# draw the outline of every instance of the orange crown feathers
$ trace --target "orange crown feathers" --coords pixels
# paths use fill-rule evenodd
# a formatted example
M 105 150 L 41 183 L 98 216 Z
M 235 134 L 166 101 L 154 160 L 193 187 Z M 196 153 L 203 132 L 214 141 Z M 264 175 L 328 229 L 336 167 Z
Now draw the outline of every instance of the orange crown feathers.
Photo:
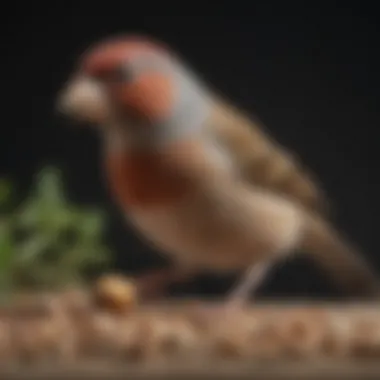
M 168 54 L 169 50 L 167 46 L 150 38 L 137 35 L 123 35 L 125 36 L 112 37 L 95 44 L 95 45 L 87 50 L 82 57 L 81 62 L 81 70 L 92 75 L 98 75 L 112 68 L 120 63 L 120 61 L 127 61 L 136 55 L 142 52 L 155 52 L 159 51 Z

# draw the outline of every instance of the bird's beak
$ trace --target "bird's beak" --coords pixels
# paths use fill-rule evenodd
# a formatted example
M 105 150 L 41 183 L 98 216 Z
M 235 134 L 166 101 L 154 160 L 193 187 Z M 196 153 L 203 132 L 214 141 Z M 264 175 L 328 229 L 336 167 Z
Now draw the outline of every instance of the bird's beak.
M 78 75 L 69 80 L 58 96 L 56 103 L 56 110 L 61 114 L 75 120 L 80 121 L 94 123 L 100 123 L 104 121 L 109 111 L 108 103 L 104 92 L 100 85 L 92 79 L 82 75 Z

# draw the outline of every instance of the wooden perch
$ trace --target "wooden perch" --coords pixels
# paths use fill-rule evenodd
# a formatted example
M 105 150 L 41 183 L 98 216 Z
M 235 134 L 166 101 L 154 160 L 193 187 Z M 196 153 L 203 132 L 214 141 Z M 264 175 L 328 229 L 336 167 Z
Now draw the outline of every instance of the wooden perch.
M 368 304 L 300 304 L 296 305 L 276 304 L 259 304 L 225 315 L 215 309 L 216 305 L 192 301 L 142 304 L 138 306 L 137 291 L 132 284 L 120 278 L 110 278 L 99 282 L 92 291 L 73 291 L 60 294 L 28 297 L 0 310 L 0 378 L 37 379 L 65 379 L 71 376 L 80 377 L 85 375 L 94 379 L 193 379 L 197 378 L 212 379 L 248 379 L 252 378 L 269 379 L 339 379 L 380 378 L 380 306 Z

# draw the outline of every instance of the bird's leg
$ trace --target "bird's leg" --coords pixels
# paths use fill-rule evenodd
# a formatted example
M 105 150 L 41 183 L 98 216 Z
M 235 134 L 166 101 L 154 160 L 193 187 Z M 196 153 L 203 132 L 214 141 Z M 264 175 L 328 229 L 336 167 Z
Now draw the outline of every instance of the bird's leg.
M 265 262 L 266 263 L 261 263 L 250 266 L 239 280 L 236 286 L 235 286 L 227 297 L 226 304 L 228 308 L 234 308 L 242 306 L 243 304 L 247 302 L 251 294 L 254 293 L 261 284 L 265 278 L 271 266 L 269 263 Z
M 200 316 L 203 320 L 215 322 L 216 320 L 223 321 L 228 321 L 228 318 L 233 316 L 236 312 L 241 311 L 244 305 L 247 303 L 250 296 L 260 286 L 267 274 L 271 266 L 268 262 L 256 264 L 249 267 L 232 290 L 227 296 L 227 299 L 222 304 L 217 306 L 211 305 L 211 307 L 204 306 L 200 308 L 198 316 Z

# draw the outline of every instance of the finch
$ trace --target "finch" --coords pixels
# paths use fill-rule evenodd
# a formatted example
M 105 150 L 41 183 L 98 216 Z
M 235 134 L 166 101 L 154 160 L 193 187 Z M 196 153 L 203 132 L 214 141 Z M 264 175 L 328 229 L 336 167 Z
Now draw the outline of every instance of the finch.
M 126 217 L 140 236 L 161 252 L 170 256 L 180 270 L 223 272 L 243 271 L 242 278 L 226 300 L 232 304 L 245 301 L 260 283 L 273 264 L 299 252 L 304 252 L 329 273 L 332 279 L 344 290 L 355 296 L 376 297 L 380 294 L 380 284 L 374 272 L 364 259 L 337 231 L 329 222 L 324 211 L 324 197 L 312 177 L 288 151 L 270 137 L 259 123 L 219 96 L 193 72 L 175 52 L 163 43 L 143 36 L 127 35 L 106 39 L 91 46 L 79 58 L 74 71 L 58 97 L 58 108 L 71 118 L 89 122 L 101 137 L 105 179 L 112 195 Z

